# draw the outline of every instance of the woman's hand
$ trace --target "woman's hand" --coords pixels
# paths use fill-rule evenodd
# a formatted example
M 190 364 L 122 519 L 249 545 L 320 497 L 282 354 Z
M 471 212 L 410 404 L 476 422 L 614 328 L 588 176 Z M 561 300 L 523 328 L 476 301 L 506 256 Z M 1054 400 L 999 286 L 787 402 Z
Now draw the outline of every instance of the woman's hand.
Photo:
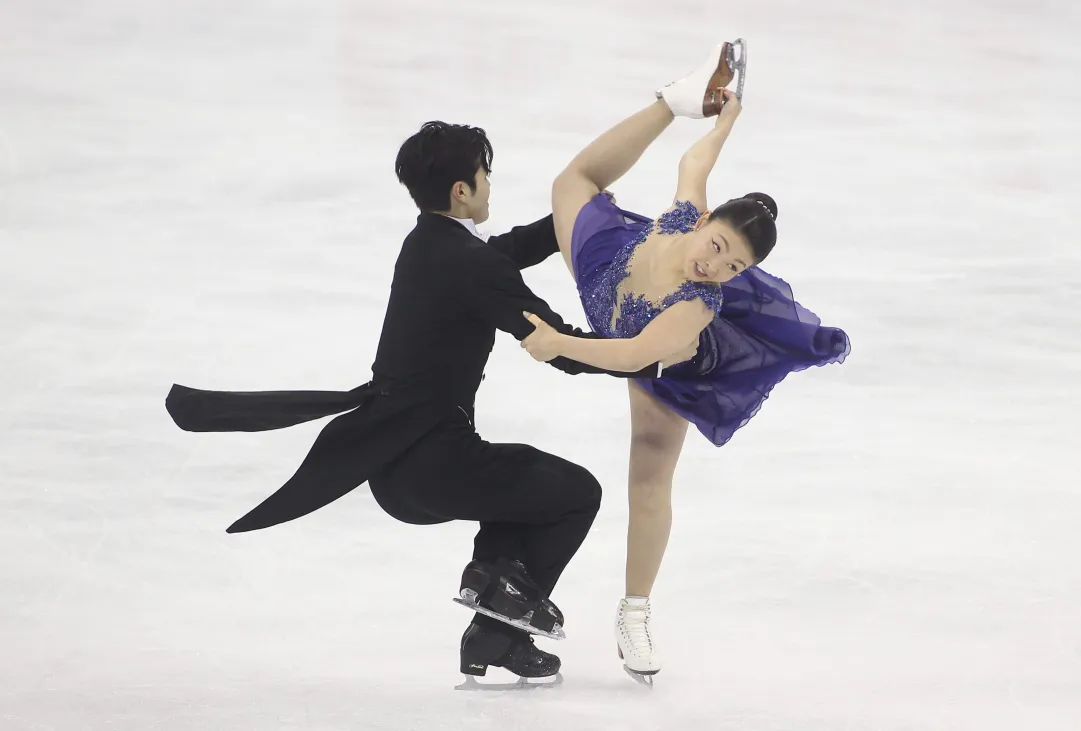
M 741 103 L 734 90 L 725 88 L 720 90 L 724 100 L 722 108 L 717 118 L 715 127 L 720 128 L 726 126 L 731 127 L 741 112 Z
M 541 362 L 548 362 L 562 354 L 561 349 L 563 342 L 564 336 L 534 314 L 522 312 L 526 319 L 535 326 L 535 330 L 521 342 L 521 347 L 527 350 L 534 359 Z

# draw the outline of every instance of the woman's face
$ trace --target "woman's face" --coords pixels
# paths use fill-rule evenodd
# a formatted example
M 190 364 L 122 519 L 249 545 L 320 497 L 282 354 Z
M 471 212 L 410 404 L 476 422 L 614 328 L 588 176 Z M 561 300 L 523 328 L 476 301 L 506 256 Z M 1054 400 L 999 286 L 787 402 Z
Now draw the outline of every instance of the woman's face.
M 694 231 L 689 234 L 690 238 L 684 265 L 684 273 L 687 279 L 694 281 L 707 281 L 715 283 L 727 282 L 755 263 L 748 242 L 745 237 L 722 220 L 709 221 L 708 214 L 703 214 L 696 223 Z

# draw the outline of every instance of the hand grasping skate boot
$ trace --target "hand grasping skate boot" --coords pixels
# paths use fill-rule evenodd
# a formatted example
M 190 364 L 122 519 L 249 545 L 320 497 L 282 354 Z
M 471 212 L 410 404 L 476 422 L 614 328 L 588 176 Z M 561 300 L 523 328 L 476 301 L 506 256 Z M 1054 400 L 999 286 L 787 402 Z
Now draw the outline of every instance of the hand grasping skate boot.
M 699 119 L 716 116 L 726 102 L 720 91 L 733 81 L 736 72 L 740 75 L 735 95 L 741 101 L 746 67 L 746 43 L 742 38 L 731 43 L 725 42 L 715 47 L 706 61 L 688 75 L 667 85 L 656 92 L 656 98 L 664 100 L 675 116 Z

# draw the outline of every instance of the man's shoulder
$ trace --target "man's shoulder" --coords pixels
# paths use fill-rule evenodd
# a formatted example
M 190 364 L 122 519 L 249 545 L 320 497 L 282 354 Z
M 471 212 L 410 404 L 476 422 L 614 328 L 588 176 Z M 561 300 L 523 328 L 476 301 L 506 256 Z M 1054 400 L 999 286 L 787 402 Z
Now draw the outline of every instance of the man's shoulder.
M 501 278 L 509 275 L 518 277 L 519 273 L 518 268 L 512 260 L 502 252 L 482 240 L 472 236 L 472 241 L 463 247 L 460 257 L 477 276 L 485 276 L 491 278 Z
M 413 230 L 406 236 L 398 264 L 407 264 L 428 269 L 433 267 L 440 268 L 448 275 L 464 275 L 473 280 L 499 278 L 516 275 L 519 267 L 502 251 L 479 238 L 463 226 L 450 219 L 441 219 L 421 214 Z
M 456 229 L 442 226 L 435 227 L 420 224 L 407 236 L 406 243 L 410 248 L 426 250 L 431 256 L 443 258 L 452 258 L 468 263 L 497 265 L 502 261 L 509 261 L 503 253 L 461 226 Z
M 452 250 L 468 250 L 478 247 L 486 249 L 490 249 L 485 242 L 480 239 L 463 226 L 451 219 L 433 214 L 422 214 L 414 227 L 407 235 L 405 239 L 406 243 L 414 243 L 429 244 L 436 246 L 443 244 L 450 244 L 454 246 L 443 246 Z
M 452 231 L 448 232 L 440 227 L 434 236 L 419 225 L 405 239 L 395 267 L 395 279 L 416 277 L 427 278 L 454 279 L 465 283 L 500 279 L 517 272 L 517 268 L 506 256 L 463 228 L 462 235 Z

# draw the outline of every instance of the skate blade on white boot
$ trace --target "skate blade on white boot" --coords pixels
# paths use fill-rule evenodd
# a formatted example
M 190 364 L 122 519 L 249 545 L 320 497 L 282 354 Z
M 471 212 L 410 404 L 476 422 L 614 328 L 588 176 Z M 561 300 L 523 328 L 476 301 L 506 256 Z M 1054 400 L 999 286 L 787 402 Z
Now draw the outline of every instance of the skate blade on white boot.
M 641 685 L 652 688 L 654 684 L 654 677 L 660 670 L 644 671 L 640 672 L 632 669 L 625 663 L 623 669 L 631 678 Z M 624 659 L 621 649 L 619 653 L 620 659 Z
M 644 686 L 653 687 L 654 676 L 661 670 L 660 658 L 655 651 L 649 624 L 651 609 L 649 602 L 640 600 L 630 601 L 622 599 L 618 608 L 615 631 L 618 655 L 624 662 L 624 669 L 631 678 Z
M 470 691 L 512 691 L 553 689 L 563 684 L 563 678 L 560 672 L 554 676 L 545 678 L 529 678 L 521 677 L 514 683 L 480 683 L 474 676 L 466 675 L 463 683 L 455 687 L 455 690 Z
M 742 101 L 747 56 L 745 39 L 741 39 L 716 45 L 707 60 L 696 69 L 684 77 L 670 83 L 656 92 L 656 98 L 664 100 L 674 115 L 695 119 L 701 119 L 719 114 L 724 102 L 723 96 L 719 93 L 719 89 L 728 87 L 737 73 L 739 74 L 736 95 Z
M 735 92 L 737 98 L 742 103 L 746 72 L 747 60 L 747 44 L 744 39 L 740 38 L 729 44 L 727 51 L 728 63 L 734 74 L 738 74 L 737 86 Z
M 558 640 L 562 640 L 566 638 L 565 632 L 561 626 L 556 624 L 550 632 L 539 629 L 530 624 L 533 612 L 529 612 L 519 619 L 513 619 L 481 606 L 478 602 L 478 596 L 476 592 L 470 589 L 463 589 L 460 597 L 453 598 L 454 602 L 471 610 L 487 616 L 532 634 Z

